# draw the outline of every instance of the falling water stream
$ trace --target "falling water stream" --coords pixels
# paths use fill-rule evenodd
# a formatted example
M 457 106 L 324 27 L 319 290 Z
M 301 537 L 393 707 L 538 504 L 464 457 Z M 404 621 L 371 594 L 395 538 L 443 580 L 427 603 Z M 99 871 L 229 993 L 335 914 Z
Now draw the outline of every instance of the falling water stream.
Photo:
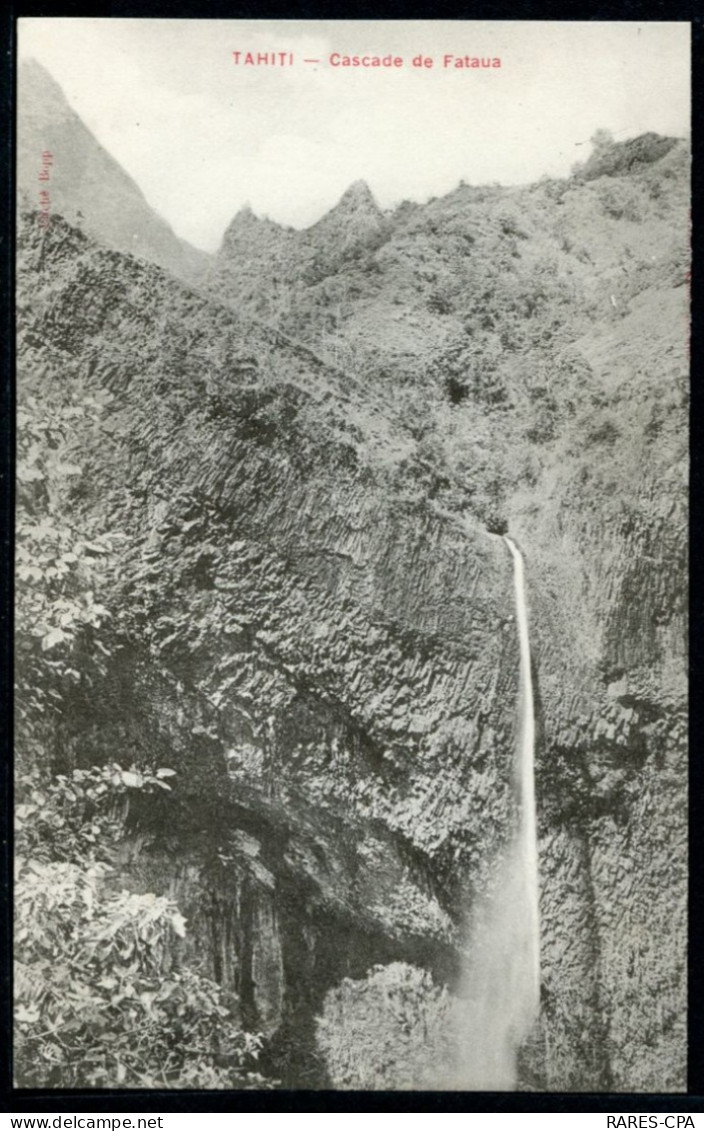
M 473 922 L 464 964 L 464 976 L 457 1010 L 455 1086 L 467 1090 L 513 1090 L 517 1082 L 517 1058 L 520 1047 L 530 1035 L 538 1016 L 540 1001 L 540 977 L 537 844 L 534 781 L 535 720 L 528 625 L 522 555 L 510 537 L 504 538 L 513 559 L 516 616 L 520 655 L 520 682 L 515 772 L 517 827 L 496 862 L 489 891 L 473 910 Z

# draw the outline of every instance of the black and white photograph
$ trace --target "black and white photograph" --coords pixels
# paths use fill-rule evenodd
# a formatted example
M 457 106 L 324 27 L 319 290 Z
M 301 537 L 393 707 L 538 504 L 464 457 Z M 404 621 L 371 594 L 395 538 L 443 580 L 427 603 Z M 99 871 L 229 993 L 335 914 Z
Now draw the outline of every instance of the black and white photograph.
M 13 1084 L 22 1091 L 685 1093 L 687 1089 L 689 308 L 690 304 L 690 24 L 684 21 L 250 20 L 26 17 L 17 21 L 15 658 Z

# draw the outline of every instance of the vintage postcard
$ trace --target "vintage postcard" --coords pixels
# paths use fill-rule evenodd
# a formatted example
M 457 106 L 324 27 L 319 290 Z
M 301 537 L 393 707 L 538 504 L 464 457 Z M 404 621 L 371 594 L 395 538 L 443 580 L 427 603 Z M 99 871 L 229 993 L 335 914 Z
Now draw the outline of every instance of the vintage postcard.
M 18 1089 L 315 1089 L 600 1092 L 686 1092 L 687 734 L 687 517 L 689 353 L 690 25 L 684 22 L 320 21 L 33 18 L 19 20 L 17 213 L 16 817 L 14 1075 Z

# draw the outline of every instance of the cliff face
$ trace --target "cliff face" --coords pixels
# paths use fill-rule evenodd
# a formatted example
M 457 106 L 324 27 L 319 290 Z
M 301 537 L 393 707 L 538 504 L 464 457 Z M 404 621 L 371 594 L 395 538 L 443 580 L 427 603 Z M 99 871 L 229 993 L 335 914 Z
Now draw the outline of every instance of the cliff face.
M 129 754 L 179 771 L 169 810 L 154 810 L 124 845 L 123 869 L 133 886 L 176 893 L 190 924 L 190 955 L 239 995 L 243 1019 L 271 1034 L 273 1070 L 289 1086 L 331 1082 L 314 1030 L 328 991 L 379 966 L 401 961 L 429 969 L 438 985 L 456 983 L 465 916 L 488 883 L 514 817 L 511 784 L 519 672 L 510 559 L 498 532 L 507 527 L 525 553 L 537 695 L 543 998 L 540 1032 L 523 1059 L 523 1085 L 563 1090 L 677 1090 L 685 1088 L 685 562 L 686 234 L 680 206 L 686 196 L 687 158 L 677 146 L 650 167 L 617 180 L 555 183 L 514 191 L 459 189 L 446 199 L 384 217 L 359 185 L 332 220 L 304 233 L 278 233 L 246 213 L 228 231 L 221 254 L 220 299 L 187 289 L 159 269 L 102 248 L 58 219 L 43 237 L 31 216 L 19 242 L 24 394 L 58 397 L 79 380 L 115 394 L 109 416 L 86 449 L 87 473 L 69 503 L 125 536 L 112 567 L 113 650 L 100 687 L 78 682 L 56 741 L 57 765 Z M 272 258 L 294 263 L 297 245 L 312 271 L 298 279 L 281 270 L 278 298 L 266 285 Z M 289 336 L 299 324 L 308 343 Z

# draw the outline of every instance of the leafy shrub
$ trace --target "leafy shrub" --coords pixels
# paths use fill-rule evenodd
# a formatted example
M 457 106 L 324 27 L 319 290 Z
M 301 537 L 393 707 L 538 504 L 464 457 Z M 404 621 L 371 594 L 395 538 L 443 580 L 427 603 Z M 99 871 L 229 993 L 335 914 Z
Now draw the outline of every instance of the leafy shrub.
M 63 389 L 58 399 L 24 396 L 17 412 L 18 484 L 18 509 L 16 533 L 16 650 L 18 738 L 25 758 L 32 740 L 67 688 L 80 678 L 70 658 L 79 636 L 94 640 L 111 615 L 106 606 L 95 599 L 95 593 L 104 588 L 106 572 L 120 535 L 79 524 L 66 503 L 84 471 L 80 461 L 82 444 L 90 444 L 112 397 L 108 393 L 90 394 L 79 387 L 70 392 Z M 108 650 L 101 641 L 95 645 L 97 667 Z
M 621 434 L 619 426 L 610 418 L 605 418 L 596 424 L 589 432 L 587 436 L 587 444 L 603 444 L 610 445 L 614 444 Z
M 453 305 L 451 299 L 439 290 L 434 290 L 427 299 L 427 308 L 431 313 L 435 313 L 443 315 L 447 315 L 453 313 Z

